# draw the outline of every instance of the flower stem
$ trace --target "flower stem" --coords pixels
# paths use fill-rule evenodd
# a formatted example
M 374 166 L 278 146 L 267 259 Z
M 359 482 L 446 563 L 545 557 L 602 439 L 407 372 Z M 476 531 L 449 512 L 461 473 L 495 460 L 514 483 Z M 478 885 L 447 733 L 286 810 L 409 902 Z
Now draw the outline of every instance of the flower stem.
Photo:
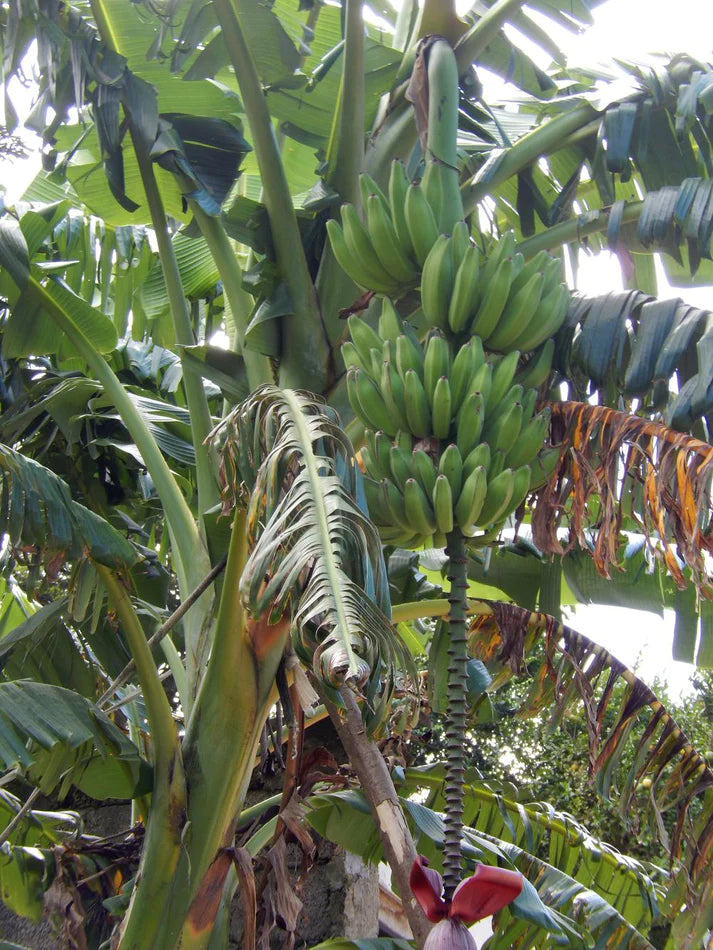
M 466 629 L 467 599 L 467 574 L 464 538 L 461 530 L 457 528 L 447 536 L 448 578 L 450 584 L 449 599 L 449 647 L 448 684 L 445 740 L 446 768 L 445 797 L 444 883 L 444 899 L 450 900 L 462 877 L 462 844 L 464 765 L 464 748 L 467 710 L 466 703 L 466 674 L 467 652 Z

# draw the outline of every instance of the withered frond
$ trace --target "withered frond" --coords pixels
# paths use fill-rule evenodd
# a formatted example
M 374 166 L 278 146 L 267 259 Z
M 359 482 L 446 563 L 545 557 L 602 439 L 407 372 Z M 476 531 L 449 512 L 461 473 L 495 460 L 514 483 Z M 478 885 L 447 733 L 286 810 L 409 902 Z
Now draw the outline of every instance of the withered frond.
M 682 567 L 687 566 L 699 591 L 710 584 L 703 557 L 713 551 L 709 483 L 713 470 L 713 447 L 689 435 L 672 430 L 661 423 L 605 407 L 576 402 L 552 403 L 551 439 L 561 450 L 559 465 L 550 480 L 536 494 L 532 519 L 533 541 L 542 552 L 564 554 L 578 544 L 585 550 L 591 550 L 597 570 L 608 578 L 612 566 L 617 566 L 620 533 L 626 519 L 650 540 L 659 539 L 665 563 L 679 588 L 687 585 Z M 569 528 L 569 539 L 564 545 L 558 536 L 559 528 Z
M 713 772 L 651 689 L 607 650 L 548 615 L 510 604 L 479 601 L 472 603 L 473 618 L 469 630 L 470 654 L 486 663 L 495 675 L 492 689 L 511 675 L 526 673 L 526 658 L 544 636 L 545 658 L 535 674 L 520 715 L 535 715 L 554 708 L 553 723 L 559 722 L 569 708 L 580 701 L 584 706 L 590 749 L 590 772 L 602 797 L 617 799 L 621 815 L 630 815 L 640 783 L 645 779 L 653 816 L 661 841 L 668 848 L 674 872 L 666 903 L 674 914 L 683 907 L 693 930 L 700 914 L 705 915 L 713 885 Z M 666 811 L 674 816 L 672 831 L 668 832 L 663 817 Z M 633 754 L 623 755 L 629 745 Z M 644 725 L 634 732 L 634 724 Z

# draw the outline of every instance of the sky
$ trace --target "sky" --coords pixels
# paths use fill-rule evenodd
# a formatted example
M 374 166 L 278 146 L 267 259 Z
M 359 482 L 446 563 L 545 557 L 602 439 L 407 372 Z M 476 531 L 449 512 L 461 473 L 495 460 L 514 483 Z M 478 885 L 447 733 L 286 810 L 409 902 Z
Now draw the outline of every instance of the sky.
M 608 0 L 594 10 L 595 24 L 579 37 L 549 24 L 548 28 L 571 62 L 585 66 L 606 63 L 611 59 L 644 61 L 648 53 L 673 53 L 684 51 L 702 60 L 713 60 L 713 2 L 708 0 Z M 667 678 L 673 696 L 686 690 L 692 667 L 671 660 L 672 614 L 661 618 L 651 614 L 604 607 L 580 607 L 568 621 L 579 631 L 600 643 L 629 665 L 639 663 L 638 672 L 649 683 L 657 676 Z M 621 288 L 621 278 L 616 260 L 606 253 L 595 257 L 582 256 L 577 285 L 585 293 L 596 294 Z M 39 156 L 35 154 L 29 161 L 0 168 L 0 189 L 6 188 L 8 202 L 20 195 L 39 167 Z M 686 301 L 701 307 L 713 309 L 713 288 L 699 288 L 674 291 L 660 281 L 660 296 L 684 296 Z M 527 50 L 543 67 L 548 64 L 538 50 Z M 473 0 L 462 0 L 458 7 L 468 9 Z

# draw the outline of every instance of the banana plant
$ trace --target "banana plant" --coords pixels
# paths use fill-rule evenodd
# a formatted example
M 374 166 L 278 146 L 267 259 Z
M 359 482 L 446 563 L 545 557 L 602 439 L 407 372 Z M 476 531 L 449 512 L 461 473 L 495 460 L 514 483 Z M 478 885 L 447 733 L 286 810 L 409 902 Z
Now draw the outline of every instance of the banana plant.
M 108 897 L 121 917 L 114 938 L 120 948 L 219 947 L 237 882 L 250 917 L 251 856 L 272 840 L 271 862 L 309 784 L 302 770 L 301 737 L 317 703 L 329 712 L 362 789 L 334 791 L 322 777 L 306 819 L 329 838 L 350 809 L 374 831 L 366 857 L 386 856 L 418 947 L 439 941 L 409 885 L 417 846 L 444 875 L 443 906 L 450 906 L 465 869 L 494 862 L 519 874 L 520 895 L 502 914 L 492 947 L 523 941 L 584 946 L 586 929 L 623 947 L 646 946 L 658 900 L 677 922 L 668 946 L 695 946 L 710 926 L 710 771 L 652 695 L 637 681 L 606 743 L 592 712 L 592 755 L 606 795 L 633 717 L 648 708 L 653 717 L 626 795 L 653 772 L 652 813 L 679 806 L 670 872 L 629 867 L 645 900 L 633 909 L 626 880 L 611 901 L 601 876 L 586 877 L 564 846 L 545 855 L 537 836 L 504 833 L 538 809 L 506 804 L 498 826 L 487 786 L 472 781 L 463 758 L 464 733 L 473 721 L 473 660 L 486 662 L 493 692 L 544 630 L 548 653 L 532 703 L 560 711 L 575 699 L 603 710 L 620 666 L 560 625 L 561 570 L 572 580 L 576 557 L 608 576 L 626 560 L 625 539 L 637 532 L 659 579 L 659 601 L 679 608 L 678 651 L 705 664 L 711 636 L 705 610 L 711 369 L 707 312 L 654 298 L 653 251 L 680 286 L 710 281 L 711 68 L 681 56 L 655 70 L 622 65 L 618 77 L 570 71 L 541 18 L 578 31 L 591 22 L 592 3 L 478 3 L 461 20 L 451 3 L 296 5 L 286 0 L 114 4 L 92 0 L 47 11 L 23 0 L 1 8 L 4 80 L 17 74 L 35 36 L 40 79 L 28 124 L 43 137 L 44 170 L 0 220 L 2 527 L 5 537 L 0 729 L 4 767 L 46 794 L 123 795 L 146 831 L 131 886 Z M 374 740 L 413 731 L 421 692 L 419 663 L 427 668 L 429 701 L 446 716 L 446 778 L 391 774 Z M 564 289 L 562 264 L 584 244 L 617 252 L 628 292 L 589 301 Z M 242 808 L 254 765 L 268 754 L 281 758 L 284 725 L 288 751 L 280 818 L 264 822 L 242 849 L 235 838 L 253 813 Z M 398 549 L 445 548 L 450 597 L 409 601 L 398 590 Z M 483 581 L 520 600 L 499 538 L 509 519 L 532 533 L 527 555 L 536 579 L 523 605 L 469 599 Z M 490 97 L 477 69 L 499 74 L 520 90 L 517 107 Z M 508 25 L 552 55 L 552 68 L 542 71 L 512 39 Z M 422 811 L 409 796 L 418 786 L 433 796 Z M 551 815 L 546 833 L 558 842 L 563 819 Z M 597 844 L 604 867 L 625 866 Z M 359 851 L 358 834 L 340 843 Z

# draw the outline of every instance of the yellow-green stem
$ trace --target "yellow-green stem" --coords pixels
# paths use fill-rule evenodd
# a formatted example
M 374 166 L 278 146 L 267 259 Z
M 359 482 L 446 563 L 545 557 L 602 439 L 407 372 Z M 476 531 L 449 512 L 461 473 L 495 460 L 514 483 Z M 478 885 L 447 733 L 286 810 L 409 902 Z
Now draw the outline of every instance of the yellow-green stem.
M 180 745 L 175 721 L 139 620 L 124 586 L 108 568 L 95 564 L 120 623 L 134 660 L 143 695 L 152 742 L 153 786 L 150 812 L 137 882 L 133 892 L 120 944 L 120 950 L 149 950 L 160 945 L 163 937 L 164 913 L 173 889 L 181 855 L 181 839 L 186 819 L 186 789 Z
M 597 116 L 597 112 L 590 104 L 584 103 L 548 121 L 527 133 L 503 154 L 493 173 L 486 178 L 466 184 L 461 190 L 465 212 L 469 213 L 474 210 L 482 199 L 491 194 L 501 184 L 542 156 L 550 153 L 560 147 L 562 141 L 582 126 L 590 122 Z
M 307 266 L 293 204 L 262 87 L 241 24 L 241 15 L 232 0 L 214 0 L 214 6 L 240 90 L 258 164 L 278 267 L 287 284 L 294 311 L 282 320 L 282 354 L 280 370 L 280 384 L 288 387 L 308 388 L 321 393 L 327 382 L 328 350 L 316 293 Z
M 190 840 L 187 845 L 192 871 L 190 900 L 220 848 L 227 843 L 242 805 L 254 763 L 260 733 L 270 707 L 276 697 L 275 676 L 289 631 L 289 623 L 285 621 L 272 627 L 252 620 L 243 611 L 239 585 L 247 555 L 246 518 L 244 510 L 236 510 L 211 656 L 192 714 L 187 724 L 184 750 L 187 778 L 191 793 L 189 804 Z
M 359 205 L 358 175 L 362 167 L 364 148 L 364 29 L 362 0 L 346 0 L 345 31 L 345 41 L 338 113 L 335 119 L 335 130 L 334 143 L 329 152 L 329 182 L 339 193 L 343 201 Z
M 189 206 L 208 246 L 219 273 L 230 308 L 236 332 L 236 349 L 243 356 L 249 387 L 252 392 L 263 384 L 274 382 L 269 357 L 254 350 L 246 349 L 244 342 L 244 337 L 253 304 L 253 298 L 242 286 L 242 271 L 221 221 L 217 218 L 209 215 L 194 201 L 189 199 Z

